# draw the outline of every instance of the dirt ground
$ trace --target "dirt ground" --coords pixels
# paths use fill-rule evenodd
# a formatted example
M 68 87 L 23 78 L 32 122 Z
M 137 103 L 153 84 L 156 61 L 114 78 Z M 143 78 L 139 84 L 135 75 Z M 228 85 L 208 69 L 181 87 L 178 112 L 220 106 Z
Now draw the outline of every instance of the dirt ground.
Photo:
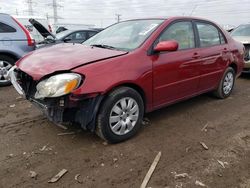
M 139 187 L 150 166 L 158 152 L 162 152 L 161 158 L 147 187 L 158 188 L 175 188 L 188 187 L 193 188 L 202 186 L 196 185 L 196 181 L 202 182 L 206 187 L 215 188 L 250 188 L 250 83 L 250 75 L 246 75 L 237 80 L 235 89 L 231 97 L 225 100 L 218 100 L 206 94 L 171 106 L 146 115 L 150 122 L 145 125 L 137 136 L 126 142 L 114 145 L 108 145 L 94 134 L 83 131 L 78 127 L 69 127 L 65 130 L 48 121 L 41 112 L 25 100 L 20 99 L 12 87 L 0 88 L 0 187 L 69 187 L 104 188 L 134 188 Z M 67 173 L 56 184 L 47 182 L 62 169 L 68 169 Z M 187 177 L 179 178 L 174 175 L 187 172 Z M 75 134 L 59 136 L 58 134 L 66 132 L 75 132 Z M 31 178 L 30 170 L 37 173 L 37 178 Z M 208 150 L 203 148 L 200 142 L 206 143 Z M 77 182 L 75 178 L 76 174 L 80 174 Z

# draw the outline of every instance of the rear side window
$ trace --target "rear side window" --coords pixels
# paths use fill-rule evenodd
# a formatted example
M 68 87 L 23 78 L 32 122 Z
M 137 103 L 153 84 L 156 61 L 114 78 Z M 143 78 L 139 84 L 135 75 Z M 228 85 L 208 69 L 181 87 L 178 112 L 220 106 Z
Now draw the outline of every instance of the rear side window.
M 162 34 L 159 39 L 159 43 L 161 41 L 175 40 L 178 42 L 180 51 L 181 50 L 186 49 L 195 48 L 195 44 L 193 27 L 191 22 L 187 21 L 182 21 L 184 22 L 178 22 L 173 24 L 166 29 Z
M 7 33 L 16 32 L 16 29 L 8 25 L 1 22 L 0 23 L 0 33 Z
M 204 23 L 198 22 L 196 23 L 199 35 L 200 43 L 200 47 L 208 47 L 223 44 L 225 43 L 225 39 L 221 32 L 214 26 L 208 23 Z

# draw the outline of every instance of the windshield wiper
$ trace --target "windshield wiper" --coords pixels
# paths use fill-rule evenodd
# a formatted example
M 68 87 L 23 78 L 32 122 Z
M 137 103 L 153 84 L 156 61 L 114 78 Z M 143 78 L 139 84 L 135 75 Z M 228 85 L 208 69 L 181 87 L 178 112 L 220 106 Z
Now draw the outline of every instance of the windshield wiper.
M 111 49 L 117 49 L 115 47 L 103 44 L 92 44 L 94 45 L 90 45 L 92 46 L 100 48 Z

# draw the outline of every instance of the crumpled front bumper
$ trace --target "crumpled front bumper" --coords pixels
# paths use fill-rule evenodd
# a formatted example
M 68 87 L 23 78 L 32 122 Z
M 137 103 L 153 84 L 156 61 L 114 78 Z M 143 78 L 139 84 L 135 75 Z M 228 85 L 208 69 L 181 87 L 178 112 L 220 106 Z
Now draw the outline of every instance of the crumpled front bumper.
M 15 66 L 9 71 L 9 77 L 13 85 L 17 92 L 32 103 L 37 107 L 42 110 L 42 112 L 46 115 L 49 120 L 59 124 L 69 122 L 76 123 L 80 124 L 83 129 L 87 129 L 93 131 L 95 130 L 95 121 L 99 106 L 103 97 L 104 96 L 98 94 L 89 96 L 87 95 L 75 95 L 71 94 L 60 97 L 52 98 L 39 99 L 35 99 L 34 96 L 35 95 L 37 82 L 32 79 L 32 77 L 21 71 Z

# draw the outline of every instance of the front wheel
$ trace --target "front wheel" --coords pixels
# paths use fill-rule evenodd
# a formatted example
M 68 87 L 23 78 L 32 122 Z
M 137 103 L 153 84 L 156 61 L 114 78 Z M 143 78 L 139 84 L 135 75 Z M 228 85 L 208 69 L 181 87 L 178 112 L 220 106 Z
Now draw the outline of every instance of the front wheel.
M 224 73 L 224 74 L 220 82 L 219 86 L 215 92 L 214 93 L 215 96 L 222 99 L 229 97 L 232 92 L 234 86 L 236 75 L 236 74 L 233 68 L 232 67 L 228 67 Z
M 144 113 L 144 106 L 142 98 L 138 92 L 131 88 L 127 87 L 120 87 L 108 94 L 101 106 L 97 119 L 97 126 L 96 133 L 102 138 L 110 143 L 117 143 L 128 139 L 135 135 L 141 126 L 142 120 Z

